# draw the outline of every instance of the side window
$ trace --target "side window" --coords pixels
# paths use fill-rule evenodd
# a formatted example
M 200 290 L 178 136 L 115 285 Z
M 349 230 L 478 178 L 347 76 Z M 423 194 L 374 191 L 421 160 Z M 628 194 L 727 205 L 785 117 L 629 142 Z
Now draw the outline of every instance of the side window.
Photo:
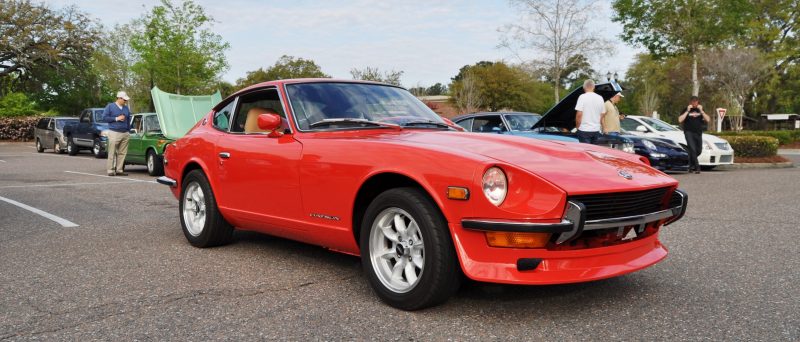
M 286 115 L 283 110 L 277 89 L 267 89 L 243 95 L 239 97 L 239 101 L 238 108 L 234 117 L 234 122 L 231 128 L 231 132 L 248 133 L 266 133 L 258 127 L 257 121 L 259 115 L 269 113 L 279 115 L 282 119 L 282 123 L 283 129 L 287 128 L 286 122 Z
M 80 122 L 90 123 L 90 117 L 89 115 L 92 113 L 89 111 L 83 111 L 81 114 L 80 118 Z
M 470 132 L 472 131 L 472 127 L 473 119 L 468 119 L 462 120 L 456 123 L 467 131 Z
M 627 131 L 635 131 L 637 126 L 641 124 L 637 121 L 629 118 L 626 118 L 622 120 L 620 124 L 623 129 Z
M 142 117 L 141 115 L 137 115 L 133 117 L 132 121 L 131 126 L 137 133 L 141 133 L 142 131 Z
M 50 130 L 54 130 L 55 126 L 54 120 L 52 119 L 48 119 L 47 122 L 47 129 Z
M 475 117 L 473 121 L 472 128 L 472 132 L 480 132 L 487 133 L 497 132 L 496 128 L 499 129 L 499 132 L 505 132 L 506 130 L 499 115 L 494 115 L 490 116 Z
M 144 117 L 144 128 L 146 132 L 160 131 L 160 127 L 158 119 L 159 118 L 155 115 L 149 115 Z
M 213 126 L 219 130 L 228 131 L 235 101 L 231 101 L 226 105 L 222 108 L 214 113 L 213 120 Z
M 45 129 L 47 126 L 47 120 L 49 120 L 50 119 L 42 118 L 37 123 L 36 128 L 43 129 Z

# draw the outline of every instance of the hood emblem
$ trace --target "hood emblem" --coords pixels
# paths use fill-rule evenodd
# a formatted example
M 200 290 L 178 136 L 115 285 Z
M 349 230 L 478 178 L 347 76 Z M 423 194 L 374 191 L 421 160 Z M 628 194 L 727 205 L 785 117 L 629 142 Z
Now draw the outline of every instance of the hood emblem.
M 619 169 L 618 171 L 618 175 L 626 179 L 631 180 L 633 179 L 633 175 L 628 172 L 625 170 Z

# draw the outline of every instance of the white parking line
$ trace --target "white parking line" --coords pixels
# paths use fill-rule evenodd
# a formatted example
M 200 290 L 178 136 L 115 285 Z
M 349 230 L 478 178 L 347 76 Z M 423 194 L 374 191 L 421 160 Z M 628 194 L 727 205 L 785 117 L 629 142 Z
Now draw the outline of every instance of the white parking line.
M 59 224 L 63 227 L 78 227 L 79 225 L 74 223 L 70 221 L 38 209 L 19 202 L 0 196 L 0 200 L 17 206 L 23 209 L 30 211 L 55 222 Z
M 0 162 L 5 163 L 7 162 L 4 160 L 0 160 Z
M 129 182 L 94 182 L 92 183 L 72 183 L 50 184 L 36 184 L 4 186 L 0 186 L 0 189 L 18 188 L 39 187 L 64 187 L 71 186 L 90 185 L 94 185 L 117 184 L 133 184 Z
M 129 178 L 125 178 L 118 176 L 113 176 L 115 177 L 104 175 L 100 175 L 96 174 L 88 173 L 73 171 L 63 171 L 66 173 L 85 175 L 90 176 L 101 177 L 105 178 L 122 180 L 134 182 L 142 182 L 147 183 L 158 184 L 154 181 L 148 181 L 136 179 Z

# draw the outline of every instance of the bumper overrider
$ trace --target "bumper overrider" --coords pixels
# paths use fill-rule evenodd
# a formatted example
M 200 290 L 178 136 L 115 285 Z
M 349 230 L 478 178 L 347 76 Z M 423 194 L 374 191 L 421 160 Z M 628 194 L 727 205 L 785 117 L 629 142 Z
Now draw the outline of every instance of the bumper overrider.
M 506 276 L 499 278 L 478 276 L 484 280 L 491 280 L 509 283 L 549 284 L 573 282 L 605 278 L 634 271 L 648 266 L 666 257 L 666 249 L 658 242 L 656 234 L 639 240 L 623 243 L 615 246 L 572 251 L 545 250 L 497 249 L 497 256 L 502 255 L 506 263 L 510 257 L 516 258 L 515 274 L 509 274 L 510 266 L 504 269 Z M 513 222 L 487 219 L 463 219 L 460 226 L 466 230 L 486 232 L 549 233 L 553 234 L 555 246 L 563 245 L 588 232 L 606 229 L 622 229 L 632 226 L 641 235 L 649 224 L 662 221 L 664 226 L 674 223 L 684 216 L 688 202 L 688 193 L 678 189 L 674 192 L 675 200 L 670 202 L 669 208 L 644 214 L 600 219 L 587 220 L 586 215 L 587 210 L 582 202 L 571 200 L 567 200 L 567 208 L 560 222 L 552 223 Z M 536 272 L 553 273 L 552 276 L 540 279 L 535 277 Z M 495 275 L 502 273 L 494 270 Z
M 157 183 L 165 185 L 172 187 L 176 187 L 177 185 L 176 179 L 175 181 L 174 179 L 164 176 L 162 176 L 156 179 L 156 181 Z

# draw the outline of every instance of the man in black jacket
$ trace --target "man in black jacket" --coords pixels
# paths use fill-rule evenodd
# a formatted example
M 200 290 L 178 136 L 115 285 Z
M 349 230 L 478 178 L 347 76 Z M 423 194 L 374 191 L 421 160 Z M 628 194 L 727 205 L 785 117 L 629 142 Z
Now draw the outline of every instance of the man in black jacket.
M 703 111 L 703 107 L 699 103 L 699 98 L 693 95 L 690 99 L 690 103 L 685 112 L 679 116 L 679 122 L 683 124 L 683 129 L 688 148 L 689 160 L 689 170 L 690 174 L 694 170 L 695 174 L 700 174 L 700 168 L 698 158 L 702 151 L 703 146 L 702 134 L 704 125 L 710 121 L 710 117 Z

